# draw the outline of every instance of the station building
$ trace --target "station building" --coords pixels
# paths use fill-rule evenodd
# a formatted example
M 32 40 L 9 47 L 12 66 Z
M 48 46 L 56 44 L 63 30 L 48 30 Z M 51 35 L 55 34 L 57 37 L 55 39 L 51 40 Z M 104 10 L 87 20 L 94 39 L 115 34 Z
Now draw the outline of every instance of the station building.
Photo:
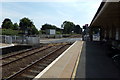
M 116 42 L 117 45 L 119 43 L 120 45 L 120 0 L 114 0 L 114 2 L 111 0 L 103 0 L 100 5 L 100 6 L 97 11 L 90 25 L 90 39 L 93 40 L 93 36 L 91 35 L 93 35 L 93 31 L 96 29 L 100 30 L 100 39 L 101 41 L 106 40 L 108 42 L 113 43 L 111 42 Z

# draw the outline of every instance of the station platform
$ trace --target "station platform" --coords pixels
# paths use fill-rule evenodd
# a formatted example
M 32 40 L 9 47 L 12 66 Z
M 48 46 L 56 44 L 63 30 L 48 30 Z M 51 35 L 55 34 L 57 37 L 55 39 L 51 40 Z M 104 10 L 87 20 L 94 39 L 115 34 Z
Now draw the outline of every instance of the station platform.
M 16 44 L 10 44 L 0 43 L 0 50 L 2 48 L 14 46 Z
M 116 65 L 115 64 L 111 57 L 108 56 L 108 54 L 110 51 L 108 47 L 110 47 L 105 44 L 106 43 L 102 43 L 98 41 L 90 42 L 91 41 L 86 41 L 85 43 L 84 41 L 83 49 L 81 53 L 80 60 L 79 58 L 79 63 L 77 67 L 75 78 L 75 80 L 79 80 L 83 79 L 84 80 L 84 79 L 93 80 L 120 80 L 120 70 L 118 66 Z
M 109 52 L 109 50 L 106 45 L 98 41 L 94 42 L 84 41 L 77 41 L 70 47 L 61 55 L 47 67 L 32 80 L 41 80 L 46 79 L 48 78 L 52 80 L 53 79 L 58 80 L 56 79 L 75 80 L 82 80 L 86 79 L 95 80 L 120 80 L 120 69 L 116 66 L 111 57 L 108 57 L 107 52 Z
M 41 38 L 40 43 L 50 43 L 52 41 L 60 40 L 62 38 L 58 39 L 42 39 Z
M 41 38 L 40 43 L 56 43 L 69 42 L 73 42 L 78 41 L 83 39 L 81 38 L 61 38 L 57 39 L 42 39 Z
M 70 79 L 71 77 L 75 77 L 76 71 L 75 71 L 77 62 L 79 57 L 80 57 L 81 49 L 82 51 L 83 41 L 77 41 L 75 42 L 65 51 L 56 59 L 49 65 L 41 72 L 32 80 L 41 80 L 41 78 L 66 78 Z

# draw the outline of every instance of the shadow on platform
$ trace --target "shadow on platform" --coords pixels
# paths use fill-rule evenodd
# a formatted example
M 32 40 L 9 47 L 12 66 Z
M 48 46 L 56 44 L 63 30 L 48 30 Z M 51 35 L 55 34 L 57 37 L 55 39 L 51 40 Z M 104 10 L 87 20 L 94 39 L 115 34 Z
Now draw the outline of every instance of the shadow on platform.
M 108 49 L 106 45 L 104 44 L 99 43 L 101 42 L 85 42 L 83 47 L 79 62 L 76 74 L 76 77 L 75 77 L 77 80 L 82 79 L 93 79 L 97 80 L 101 79 L 102 80 L 106 80 L 104 79 L 108 80 L 110 79 L 115 80 L 120 78 L 120 70 L 116 67 L 111 58 L 107 56 Z

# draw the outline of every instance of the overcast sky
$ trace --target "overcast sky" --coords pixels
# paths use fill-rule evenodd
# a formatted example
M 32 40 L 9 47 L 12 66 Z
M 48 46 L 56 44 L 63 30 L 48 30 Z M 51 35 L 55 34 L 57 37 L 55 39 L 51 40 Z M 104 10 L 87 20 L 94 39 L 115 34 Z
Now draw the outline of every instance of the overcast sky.
M 15 22 L 19 23 L 19 20 L 23 18 L 23 17 L 27 17 L 33 21 L 37 29 L 39 30 L 43 24 L 47 23 L 50 24 L 58 26 L 56 27 L 61 27 L 61 25 L 65 20 L 70 21 L 76 24 L 77 25 L 78 23 L 81 27 L 82 26 L 85 24 L 90 24 L 98 8 L 99 7 L 102 0 L 71 0 L 52 0 L 54 1 L 44 0 L 38 1 L 34 0 L 34 3 L 32 0 L 26 1 L 24 2 L 20 0 L 20 1 L 18 0 L 17 2 L 13 1 L 9 2 L 1 2 L 0 5 L 1 9 L 0 7 L 0 26 L 5 18 L 10 18 L 14 24 Z

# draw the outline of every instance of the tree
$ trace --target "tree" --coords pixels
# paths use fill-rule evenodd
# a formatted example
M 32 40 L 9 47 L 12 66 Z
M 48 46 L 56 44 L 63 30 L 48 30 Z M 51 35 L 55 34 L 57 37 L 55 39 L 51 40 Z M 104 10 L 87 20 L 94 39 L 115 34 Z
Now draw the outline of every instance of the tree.
M 28 18 L 25 17 L 21 19 L 19 25 L 21 31 L 22 29 L 23 33 L 24 35 L 26 31 L 27 33 L 28 31 L 28 35 L 31 35 L 38 34 L 38 31 L 32 21 Z
M 36 25 L 32 25 L 31 28 L 28 28 L 28 35 L 40 34 L 39 33 L 39 32 L 35 26 Z
M 19 25 L 16 23 L 14 23 L 13 26 L 13 30 L 18 30 L 19 29 Z
M 24 31 L 28 29 L 26 28 L 30 28 L 32 24 L 31 20 L 25 17 L 24 19 L 23 17 L 20 21 L 19 25 L 20 29 Z
M 13 24 L 9 18 L 8 18 L 4 19 L 4 21 L 2 23 L 2 28 L 5 29 L 12 29 L 13 28 Z
M 49 24 L 45 23 L 47 24 L 42 25 L 42 26 L 41 30 L 52 29 L 56 29 L 56 26 Z
M 64 21 L 62 25 L 61 26 L 63 29 L 63 33 L 68 34 L 72 33 L 73 30 L 74 32 L 74 28 L 75 24 L 72 22 L 68 21 Z
M 75 25 L 74 28 L 74 33 L 81 34 L 82 33 L 82 29 L 79 25 Z

